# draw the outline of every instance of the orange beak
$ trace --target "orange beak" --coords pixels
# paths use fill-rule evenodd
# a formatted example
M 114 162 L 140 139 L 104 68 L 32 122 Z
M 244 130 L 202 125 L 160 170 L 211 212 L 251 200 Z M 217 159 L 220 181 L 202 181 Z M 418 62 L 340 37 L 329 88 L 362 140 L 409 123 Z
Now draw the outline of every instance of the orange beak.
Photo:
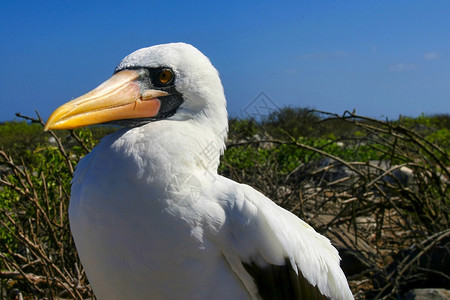
M 44 130 L 55 129 L 70 129 L 90 125 L 125 119 L 145 118 L 157 116 L 161 105 L 158 97 L 170 95 L 166 92 L 152 89 L 142 91 L 138 80 L 140 76 L 138 71 L 132 70 L 124 70 L 115 74 L 109 79 L 93 90 L 61 106 L 52 113 L 45 126 Z

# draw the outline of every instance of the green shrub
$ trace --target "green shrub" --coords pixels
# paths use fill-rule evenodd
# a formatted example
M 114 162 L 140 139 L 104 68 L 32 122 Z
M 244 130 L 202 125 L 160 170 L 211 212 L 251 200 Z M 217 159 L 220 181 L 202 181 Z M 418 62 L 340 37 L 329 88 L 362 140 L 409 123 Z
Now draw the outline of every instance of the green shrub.
M 2 273 L 1 285 L 8 295 L 15 290 L 19 290 L 26 298 L 32 295 L 39 297 L 84 299 L 92 295 L 88 282 L 78 258 L 70 232 L 67 210 L 70 196 L 70 183 L 74 167 L 82 156 L 93 146 L 95 142 L 88 128 L 73 135 L 82 142 L 70 149 L 62 146 L 57 147 L 46 144 L 40 144 L 33 151 L 27 150 L 21 150 L 28 158 L 26 162 L 22 159 L 9 157 L 4 151 L 0 151 L 0 164 L 5 167 L 4 172 L 0 180 L 0 235 L 2 239 L 0 246 L 0 265 Z M 27 125 L 35 129 L 37 125 Z

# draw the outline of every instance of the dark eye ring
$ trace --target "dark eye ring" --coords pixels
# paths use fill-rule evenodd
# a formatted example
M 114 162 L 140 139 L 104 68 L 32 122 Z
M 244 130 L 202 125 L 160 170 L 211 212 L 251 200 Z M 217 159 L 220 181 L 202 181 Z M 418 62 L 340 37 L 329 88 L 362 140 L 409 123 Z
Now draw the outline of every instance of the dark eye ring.
M 166 85 L 172 82 L 174 75 L 172 70 L 168 69 L 163 69 L 159 74 L 158 79 L 160 83 Z

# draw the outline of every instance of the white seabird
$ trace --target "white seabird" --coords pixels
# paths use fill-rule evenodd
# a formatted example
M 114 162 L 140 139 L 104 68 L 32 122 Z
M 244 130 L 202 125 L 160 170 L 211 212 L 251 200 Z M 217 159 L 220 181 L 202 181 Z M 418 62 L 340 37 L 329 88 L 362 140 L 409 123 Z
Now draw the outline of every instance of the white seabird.
M 193 46 L 181 42 L 140 49 L 124 58 L 116 68 L 113 76 L 94 90 L 59 107 L 48 119 L 45 129 L 66 129 L 106 122 L 118 122 L 126 127 L 104 138 L 94 150 L 80 161 L 74 174 L 69 212 L 71 228 L 81 260 L 98 299 L 353 299 L 352 294 L 339 264 L 340 259 L 337 251 L 328 240 L 299 218 L 280 207 L 250 186 L 239 184 L 217 174 L 219 156 L 223 153 L 228 125 L 224 92 L 218 73 L 207 58 Z

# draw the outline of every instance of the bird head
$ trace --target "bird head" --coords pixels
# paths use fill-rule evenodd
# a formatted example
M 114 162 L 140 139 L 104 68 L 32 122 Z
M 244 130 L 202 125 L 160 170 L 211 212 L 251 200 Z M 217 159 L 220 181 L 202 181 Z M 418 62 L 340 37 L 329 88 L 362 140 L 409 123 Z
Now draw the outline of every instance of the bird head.
M 137 50 L 124 58 L 117 66 L 112 77 L 93 90 L 61 106 L 53 112 L 46 123 L 45 130 L 52 129 L 70 129 L 94 124 L 107 123 L 113 123 L 133 127 L 164 119 L 197 121 L 202 123 L 206 118 L 217 133 L 227 129 L 227 122 L 226 103 L 222 85 L 217 70 L 213 67 L 208 58 L 193 46 L 183 43 L 173 43 L 154 46 Z

